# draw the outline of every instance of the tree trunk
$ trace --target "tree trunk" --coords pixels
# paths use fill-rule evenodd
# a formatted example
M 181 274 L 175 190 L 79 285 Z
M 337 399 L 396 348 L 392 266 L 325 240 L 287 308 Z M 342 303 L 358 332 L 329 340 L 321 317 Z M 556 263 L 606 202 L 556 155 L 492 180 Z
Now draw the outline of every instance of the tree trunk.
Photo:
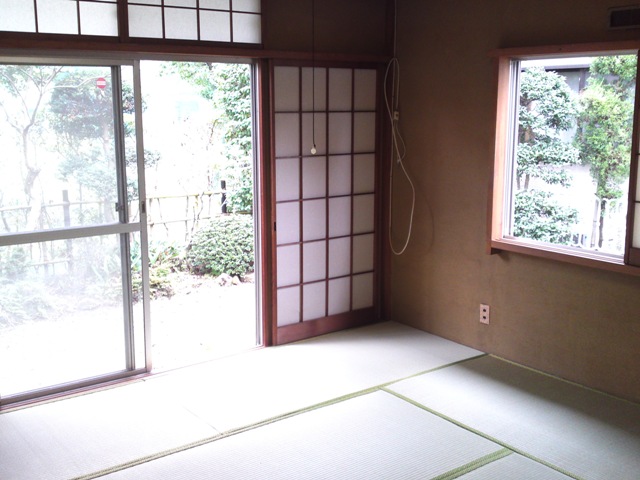
M 606 200 L 602 199 L 600 203 L 599 228 L 599 236 L 598 247 L 602 249 L 603 242 L 604 226 L 606 206 Z

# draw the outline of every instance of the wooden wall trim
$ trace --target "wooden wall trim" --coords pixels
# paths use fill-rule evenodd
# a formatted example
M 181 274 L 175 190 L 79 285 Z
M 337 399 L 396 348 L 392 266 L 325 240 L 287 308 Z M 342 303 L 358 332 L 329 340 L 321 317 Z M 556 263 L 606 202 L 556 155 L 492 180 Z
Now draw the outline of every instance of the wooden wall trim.
M 328 53 L 316 52 L 268 50 L 258 46 L 234 46 L 210 42 L 186 41 L 169 41 L 153 39 L 137 39 L 133 42 L 122 43 L 117 37 L 98 37 L 67 35 L 31 34 L 3 32 L 0 35 L 0 49 L 7 50 L 11 53 L 20 54 L 26 50 L 33 51 L 37 53 L 68 52 L 86 53 L 130 54 L 141 57 L 164 55 L 207 56 L 217 56 L 232 59 L 261 59 L 265 58 L 274 59 L 308 61 L 325 62 L 359 62 L 382 63 L 388 61 L 389 55 Z
M 640 48 L 640 40 L 630 40 L 628 41 L 621 41 L 590 43 L 582 43 L 563 45 L 537 46 L 529 47 L 518 47 L 497 49 L 489 52 L 489 56 L 496 57 L 508 57 L 514 59 L 529 59 L 538 56 L 557 56 L 581 54 L 588 55 L 596 55 L 601 54 L 606 51 L 612 52 L 623 52 L 636 53 Z

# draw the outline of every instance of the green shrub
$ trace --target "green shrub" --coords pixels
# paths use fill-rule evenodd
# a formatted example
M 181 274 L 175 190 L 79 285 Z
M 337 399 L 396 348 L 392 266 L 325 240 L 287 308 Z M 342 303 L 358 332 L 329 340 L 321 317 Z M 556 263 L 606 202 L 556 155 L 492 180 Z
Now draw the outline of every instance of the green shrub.
M 249 215 L 224 215 L 213 218 L 210 223 L 195 233 L 187 251 L 186 261 L 191 272 L 198 274 L 210 274 L 217 276 L 224 273 L 234 276 L 243 275 L 253 271 L 254 257 L 253 218 Z
M 171 274 L 183 270 L 183 259 L 181 253 L 181 248 L 172 243 L 161 241 L 150 242 L 149 249 L 149 278 L 150 294 L 152 298 L 157 298 L 165 296 L 169 297 L 174 294 L 171 282 Z M 135 301 L 139 301 L 142 295 L 141 256 L 140 246 L 138 242 L 134 242 L 131 247 L 132 269 L 132 282 L 133 296 Z

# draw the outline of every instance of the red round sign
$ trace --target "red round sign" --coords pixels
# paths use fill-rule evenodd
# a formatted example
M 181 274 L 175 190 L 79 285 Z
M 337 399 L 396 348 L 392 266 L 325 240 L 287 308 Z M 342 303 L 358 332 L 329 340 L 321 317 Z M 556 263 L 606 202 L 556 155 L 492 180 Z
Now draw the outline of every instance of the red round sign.
M 101 77 L 96 80 L 96 86 L 101 89 L 103 89 L 106 87 L 107 83 L 105 79 Z

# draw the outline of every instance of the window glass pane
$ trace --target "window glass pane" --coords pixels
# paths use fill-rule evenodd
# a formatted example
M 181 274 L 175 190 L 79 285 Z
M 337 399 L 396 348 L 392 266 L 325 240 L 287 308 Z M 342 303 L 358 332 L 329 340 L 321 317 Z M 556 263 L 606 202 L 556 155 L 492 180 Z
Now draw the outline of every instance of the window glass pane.
M 302 68 L 302 107 L 303 111 L 319 111 L 326 110 L 326 100 L 327 96 L 326 85 L 326 81 L 327 69 L 323 68 Z M 315 73 L 315 80 L 312 76 L 312 69 Z M 315 91 L 315 97 L 311 94 Z
M 251 12 L 260 13 L 260 0 L 233 0 L 233 10 L 236 11 Z
M 316 157 L 307 157 L 303 158 L 303 198 L 314 198 L 326 196 L 326 157 L 314 156 Z
M 162 38 L 163 34 L 162 25 L 162 13 L 161 9 L 156 7 L 136 6 L 131 5 L 128 10 L 129 18 L 129 35 L 133 37 L 156 38 Z
M 282 286 L 291 285 L 300 283 L 300 249 L 299 245 L 277 247 L 278 264 L 277 271 L 277 285 Z
M 340 110 L 352 110 L 352 69 L 339 69 L 333 68 L 329 70 L 329 109 L 333 111 Z
M 5 113 L 0 118 L 0 150 L 4 153 L 0 159 L 0 210 L 1 214 L 0 233 L 30 232 L 76 226 L 86 226 L 118 222 L 115 206 L 117 200 L 116 159 L 112 97 L 111 72 L 110 67 L 79 67 L 12 65 L 0 65 L 0 102 Z
M 303 282 L 310 282 L 320 280 L 326 278 L 326 242 L 324 241 L 305 243 L 303 249 Z
M 233 13 L 233 42 L 244 43 L 260 43 L 261 39 L 261 16 L 255 14 Z
M 287 111 L 297 111 L 299 108 L 299 95 L 296 94 L 299 90 L 299 69 L 296 67 L 278 67 L 274 69 L 274 102 L 275 110 L 280 112 Z
M 117 5 L 109 3 L 95 3 L 81 2 L 80 7 L 81 31 L 82 35 L 93 35 L 114 36 L 118 36 L 117 11 Z
M 129 209 L 129 222 L 140 221 L 140 215 L 137 154 L 136 131 L 136 121 L 135 117 L 133 87 L 134 82 L 133 77 L 133 66 L 120 66 L 122 81 L 122 92 L 123 120 L 125 132 L 124 143 L 125 147 L 126 173 L 126 180 Z
M 293 200 L 300 198 L 299 158 L 276 159 L 276 201 Z
M 625 243 L 627 203 L 635 86 L 636 55 L 529 60 L 521 63 L 518 111 L 515 137 L 517 142 L 511 175 L 511 199 L 508 235 L 518 238 L 623 256 Z
M 0 31 L 35 32 L 35 20 L 34 5 L 32 1 L 18 0 L 0 0 L 0 12 L 3 12 L 0 16 Z
M 62 0 L 37 0 L 38 29 L 40 33 L 78 34 L 78 28 L 77 5 L 76 1 Z
M 0 247 L 0 365 L 0 393 L 4 396 L 125 369 L 120 236 L 111 235 Z
M 129 0 L 128 4 L 135 4 L 154 5 L 162 5 L 162 0 Z
M 325 316 L 326 290 L 326 286 L 325 282 L 319 282 L 317 283 L 309 284 L 303 286 L 303 321 L 317 319 Z
M 165 37 L 168 38 L 182 39 L 197 40 L 197 15 L 195 10 L 172 8 L 165 8 Z
M 277 322 L 279 327 L 282 326 L 298 323 L 300 320 L 300 286 L 278 289 L 277 294 Z
M 350 309 L 350 278 L 341 278 L 337 279 L 331 280 L 329 282 L 328 314 L 331 315 L 348 312 Z

